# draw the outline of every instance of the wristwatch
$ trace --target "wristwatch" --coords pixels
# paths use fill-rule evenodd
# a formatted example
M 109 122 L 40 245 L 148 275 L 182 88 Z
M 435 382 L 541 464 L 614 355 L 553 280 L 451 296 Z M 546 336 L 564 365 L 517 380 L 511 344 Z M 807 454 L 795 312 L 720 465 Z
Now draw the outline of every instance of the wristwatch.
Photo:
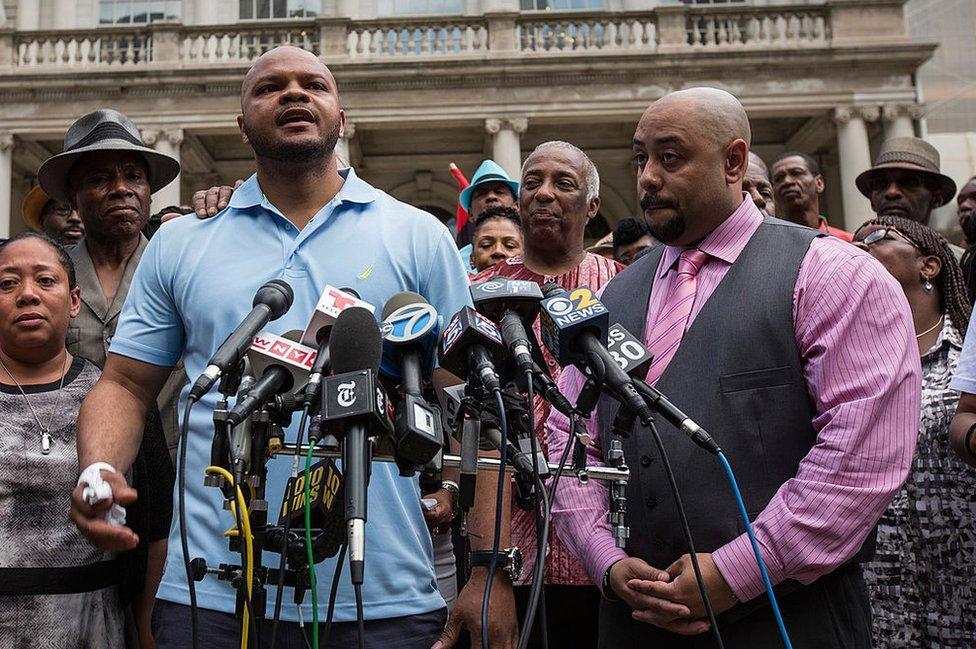
M 612 568 L 618 562 L 616 561 L 610 565 L 605 572 L 602 580 L 601 589 L 604 599 L 613 602 L 621 601 L 614 591 L 610 582 L 610 576 Z
M 518 547 L 513 547 L 506 549 L 500 549 L 498 553 L 497 567 L 503 570 L 504 572 L 512 582 L 518 580 L 521 574 L 523 565 L 523 559 L 522 554 Z M 469 567 L 489 567 L 493 554 L 492 550 L 474 550 L 470 552 Z

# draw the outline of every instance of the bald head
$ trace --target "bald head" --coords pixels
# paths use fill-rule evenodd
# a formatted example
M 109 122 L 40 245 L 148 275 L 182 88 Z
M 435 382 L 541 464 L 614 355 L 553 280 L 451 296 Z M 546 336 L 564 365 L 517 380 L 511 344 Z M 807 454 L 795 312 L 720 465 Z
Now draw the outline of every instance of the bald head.
M 723 146 L 737 139 L 743 139 L 747 145 L 751 143 L 751 131 L 746 111 L 736 97 L 725 91 L 716 88 L 699 87 L 671 92 L 649 106 L 644 115 L 660 112 L 680 113 L 685 115 L 696 124 L 703 134 L 717 144 Z
M 747 115 L 740 102 L 728 92 L 712 88 L 693 88 L 668 94 L 650 105 L 643 114 L 634 135 L 634 152 L 638 170 L 638 192 L 645 218 L 655 238 L 671 245 L 688 245 L 699 241 L 731 214 L 742 203 L 742 185 L 749 162 L 748 151 L 751 134 Z
M 249 87 L 269 69 L 278 66 L 285 66 L 289 68 L 301 67 L 315 69 L 324 74 L 331 82 L 332 86 L 336 86 L 335 80 L 330 70 L 313 52 L 292 45 L 281 45 L 268 50 L 258 57 L 246 73 L 243 80 L 241 90 L 242 103 Z

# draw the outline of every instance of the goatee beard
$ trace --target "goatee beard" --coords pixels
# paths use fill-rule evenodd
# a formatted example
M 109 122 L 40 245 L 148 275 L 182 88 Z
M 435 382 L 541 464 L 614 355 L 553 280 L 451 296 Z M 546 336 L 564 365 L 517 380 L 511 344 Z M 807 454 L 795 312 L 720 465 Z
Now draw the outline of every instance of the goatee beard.
M 254 132 L 245 119 L 244 126 L 244 131 L 253 150 L 258 157 L 265 158 L 285 163 L 303 163 L 312 162 L 323 159 L 332 154 L 339 139 L 340 125 L 336 124 L 333 130 L 325 137 L 314 140 L 308 140 L 294 143 L 267 138 Z

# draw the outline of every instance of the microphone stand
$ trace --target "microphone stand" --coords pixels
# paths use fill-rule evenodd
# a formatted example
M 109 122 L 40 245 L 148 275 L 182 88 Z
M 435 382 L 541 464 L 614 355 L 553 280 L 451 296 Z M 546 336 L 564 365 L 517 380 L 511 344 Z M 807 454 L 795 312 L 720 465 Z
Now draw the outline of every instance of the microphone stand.
M 208 574 L 231 583 L 237 591 L 237 614 L 241 615 L 246 610 L 251 620 L 253 637 L 248 644 L 258 647 L 261 622 L 265 619 L 267 592 L 265 586 L 268 581 L 295 588 L 295 603 L 300 604 L 310 583 L 304 552 L 304 542 L 285 534 L 284 526 L 268 524 L 268 504 L 266 496 L 267 461 L 284 450 L 283 427 L 289 425 L 293 413 L 303 406 L 292 394 L 276 395 L 250 415 L 244 423 L 251 426 L 250 451 L 247 458 L 234 458 L 227 417 L 229 410 L 228 397 L 233 395 L 240 380 L 238 373 L 228 373 L 222 377 L 220 387 L 221 397 L 213 413 L 215 432 L 211 459 L 214 466 L 229 469 L 230 481 L 220 475 L 208 474 L 203 483 L 207 486 L 220 488 L 225 498 L 225 508 L 234 510 L 238 534 L 229 538 L 229 550 L 242 554 L 242 564 L 247 563 L 243 513 L 236 505 L 236 491 L 240 488 L 247 504 L 247 515 L 252 538 L 250 563 L 253 567 L 253 578 L 249 595 L 245 565 L 221 563 L 215 568 L 208 567 L 205 557 L 194 558 L 191 562 L 193 581 L 200 581 Z M 282 571 L 262 565 L 264 550 L 286 553 L 286 567 Z M 324 535 L 322 530 L 315 530 L 317 542 Z

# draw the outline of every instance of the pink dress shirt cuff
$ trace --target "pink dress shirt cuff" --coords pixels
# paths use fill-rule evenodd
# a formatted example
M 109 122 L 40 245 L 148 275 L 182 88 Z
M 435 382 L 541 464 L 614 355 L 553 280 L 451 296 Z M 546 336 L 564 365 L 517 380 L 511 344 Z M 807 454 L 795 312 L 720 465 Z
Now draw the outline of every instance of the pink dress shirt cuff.
M 629 557 L 624 550 L 616 547 L 615 541 L 611 535 L 601 533 L 595 535 L 585 558 L 584 564 L 594 583 L 602 590 L 603 579 L 606 572 L 615 562 Z
M 764 593 L 765 588 L 759 568 L 747 534 L 742 534 L 712 553 L 712 558 L 729 587 L 740 602 L 745 602 Z M 770 551 L 759 540 L 759 546 L 772 584 L 776 585 L 785 578 L 784 569 L 771 555 Z

